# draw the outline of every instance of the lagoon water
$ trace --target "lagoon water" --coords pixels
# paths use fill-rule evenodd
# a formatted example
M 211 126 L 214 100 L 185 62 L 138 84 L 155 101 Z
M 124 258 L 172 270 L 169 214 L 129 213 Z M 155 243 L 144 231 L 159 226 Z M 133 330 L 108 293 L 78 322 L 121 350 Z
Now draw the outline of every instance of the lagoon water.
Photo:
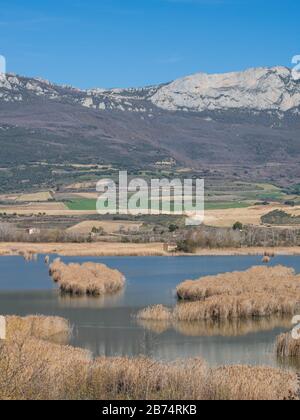
M 249 322 L 236 325 L 209 327 L 203 324 L 174 326 L 159 324 L 139 325 L 135 318 L 136 312 L 149 305 L 160 304 L 171 306 L 176 304 L 175 287 L 184 279 L 195 279 L 205 275 L 244 270 L 254 265 L 261 265 L 261 257 L 112 257 L 100 258 L 62 257 L 63 262 L 80 262 L 91 261 L 103 263 L 124 273 L 126 277 L 126 288 L 122 293 L 113 297 L 97 298 L 79 298 L 61 297 L 48 274 L 48 268 L 44 262 L 44 256 L 40 256 L 37 261 L 27 262 L 21 257 L 0 257 L 0 315 L 14 314 L 22 316 L 36 314 L 61 316 L 69 319 L 74 328 L 70 344 L 91 350 L 95 356 L 130 356 L 145 355 L 162 360 L 174 360 L 179 358 L 204 357 L 211 365 L 234 364 L 261 364 L 275 366 L 279 365 L 274 353 L 274 344 L 277 335 L 291 329 L 290 320 L 267 321 L 257 324 Z M 300 274 L 300 257 L 277 257 L 272 260 L 272 265 L 280 264 L 292 267 Z M 227 332 L 233 329 L 239 333 L 232 335 Z

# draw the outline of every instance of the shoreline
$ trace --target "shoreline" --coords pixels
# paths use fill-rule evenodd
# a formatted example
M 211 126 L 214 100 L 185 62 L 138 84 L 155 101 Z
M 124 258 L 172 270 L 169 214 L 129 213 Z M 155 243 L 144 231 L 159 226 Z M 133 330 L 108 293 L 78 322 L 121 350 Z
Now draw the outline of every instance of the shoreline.
M 177 256 L 261 256 L 267 251 L 273 252 L 277 255 L 284 256 L 300 256 L 300 247 L 280 247 L 272 248 L 266 247 L 215 249 L 199 249 L 194 254 L 176 253 L 169 253 L 165 251 L 163 243 L 139 244 L 115 243 L 97 242 L 99 243 L 9 243 L 0 243 L 0 256 L 15 256 L 25 251 L 30 251 L 37 254 L 54 254 L 62 256 L 76 256 L 93 257 L 118 256 L 122 257 L 127 256 L 166 256 L 170 257 Z

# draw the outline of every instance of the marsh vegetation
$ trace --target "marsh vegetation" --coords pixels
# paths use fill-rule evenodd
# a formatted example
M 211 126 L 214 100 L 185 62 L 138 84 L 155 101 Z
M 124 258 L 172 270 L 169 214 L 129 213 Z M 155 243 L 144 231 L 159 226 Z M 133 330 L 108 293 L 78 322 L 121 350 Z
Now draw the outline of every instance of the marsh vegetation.
M 77 296 L 87 295 L 94 296 L 101 296 L 119 292 L 125 286 L 125 280 L 123 275 L 117 270 L 113 270 L 102 264 L 89 263 L 79 264 L 65 264 L 59 259 L 57 259 L 50 265 L 49 272 L 55 282 L 59 284 L 60 289 L 62 293 Z
M 300 360 L 300 339 L 295 339 L 292 335 L 292 333 L 288 332 L 290 333 L 282 334 L 277 338 L 276 347 L 277 355 L 282 358 L 296 358 Z
M 237 272 L 221 274 L 214 276 L 204 277 L 194 281 L 189 280 L 182 283 L 177 287 L 178 304 L 172 310 L 159 306 L 147 308 L 138 313 L 138 318 L 145 321 L 170 320 L 181 322 L 245 319 L 269 317 L 274 316 L 283 316 L 295 313 L 300 304 L 300 278 L 293 269 L 280 266 L 274 267 L 254 267 L 244 272 Z
M 299 399 L 297 375 L 277 369 L 263 367 L 235 366 L 209 368 L 205 361 L 200 359 L 163 363 L 143 357 L 129 358 L 110 358 L 104 357 L 93 359 L 88 351 L 60 345 L 45 340 L 44 333 L 39 336 L 39 331 L 43 332 L 45 319 L 35 319 L 36 328 L 34 336 L 26 327 L 28 321 L 18 323 L 18 327 L 8 336 L 7 340 L 0 342 L 0 399 L 13 400 L 80 400 L 116 400 L 120 399 L 133 400 L 177 400 L 295 400 Z M 54 320 L 49 324 L 60 329 L 61 323 Z

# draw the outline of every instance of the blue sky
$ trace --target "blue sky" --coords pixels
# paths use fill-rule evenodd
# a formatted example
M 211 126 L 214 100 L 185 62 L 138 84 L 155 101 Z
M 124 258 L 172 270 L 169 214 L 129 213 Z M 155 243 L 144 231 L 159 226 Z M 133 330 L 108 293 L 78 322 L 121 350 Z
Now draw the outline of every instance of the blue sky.
M 13 0 L 0 0 L 0 53 L 6 57 L 8 71 L 29 76 L 39 76 L 58 83 L 65 83 L 80 87 L 116 87 L 139 86 L 165 82 L 196 72 L 222 72 L 240 70 L 254 66 L 290 65 L 293 56 L 300 53 L 300 33 L 299 28 L 300 2 L 295 0 L 111 0 Z

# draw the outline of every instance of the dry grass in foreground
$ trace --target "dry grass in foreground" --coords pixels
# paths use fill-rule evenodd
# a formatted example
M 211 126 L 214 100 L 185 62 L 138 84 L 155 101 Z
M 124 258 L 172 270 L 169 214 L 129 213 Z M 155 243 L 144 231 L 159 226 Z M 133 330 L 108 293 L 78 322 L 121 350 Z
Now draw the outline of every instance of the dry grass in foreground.
M 219 400 L 299 400 L 299 391 L 296 374 L 286 372 L 276 369 L 265 367 L 235 366 L 224 366 L 213 370 L 212 379 L 213 388 L 216 390 L 215 399 Z
M 278 356 L 284 358 L 288 357 L 291 358 L 299 358 L 300 356 L 300 339 L 297 340 L 293 338 L 291 333 L 281 334 L 277 339 L 276 346 L 276 351 Z
M 280 315 L 294 314 L 299 307 L 300 303 L 300 276 L 295 274 L 293 269 L 280 266 L 275 267 L 254 267 L 244 272 L 239 272 L 229 273 L 206 277 L 195 281 L 186 281 L 177 287 L 178 298 L 183 301 L 190 301 L 178 304 L 173 313 L 173 317 L 179 321 L 189 321 L 231 319 L 241 318 L 269 317 L 273 315 Z
M 26 337 L 30 337 L 38 339 L 41 339 L 53 342 L 64 343 L 68 342 L 72 331 L 69 323 L 66 319 L 58 317 L 34 316 L 21 317 L 13 316 L 6 316 L 6 335 L 8 340 L 13 340 L 14 337 L 21 334 Z
M 118 293 L 125 285 L 125 280 L 123 275 L 119 271 L 111 269 L 102 264 L 89 263 L 79 264 L 73 264 L 65 265 L 60 259 L 56 259 L 50 266 L 50 274 L 55 282 L 59 284 L 61 292 L 64 293 L 77 296 L 87 295 L 96 296 L 102 296 L 108 294 Z
M 58 345 L 27 335 L 27 320 L 16 333 L 0 343 L 0 399 L 15 400 L 130 400 L 217 400 L 221 399 L 236 400 L 295 400 L 299 398 L 297 379 L 295 374 L 276 369 L 260 367 L 236 366 L 210 369 L 202 359 L 197 359 L 164 363 L 142 357 L 134 358 L 108 358 L 104 357 L 93 360 L 89 352 L 71 347 Z M 40 332 L 36 335 L 46 336 Z M 41 320 L 41 327 L 45 320 Z

